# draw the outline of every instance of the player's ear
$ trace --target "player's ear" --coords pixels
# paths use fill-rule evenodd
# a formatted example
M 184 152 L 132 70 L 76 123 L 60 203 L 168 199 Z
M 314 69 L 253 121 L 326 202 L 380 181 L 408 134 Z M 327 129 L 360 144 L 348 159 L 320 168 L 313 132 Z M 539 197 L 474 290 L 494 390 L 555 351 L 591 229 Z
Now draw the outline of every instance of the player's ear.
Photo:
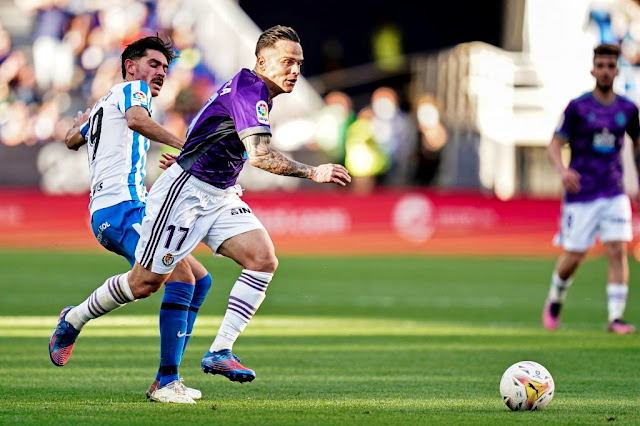
M 266 67 L 266 61 L 264 57 L 263 56 L 259 56 L 258 55 L 256 64 L 258 69 L 261 71 L 265 71 Z
M 134 60 L 130 59 L 126 59 L 124 65 L 125 65 L 125 69 L 127 73 L 132 75 L 136 73 L 135 72 L 137 68 L 137 64 Z

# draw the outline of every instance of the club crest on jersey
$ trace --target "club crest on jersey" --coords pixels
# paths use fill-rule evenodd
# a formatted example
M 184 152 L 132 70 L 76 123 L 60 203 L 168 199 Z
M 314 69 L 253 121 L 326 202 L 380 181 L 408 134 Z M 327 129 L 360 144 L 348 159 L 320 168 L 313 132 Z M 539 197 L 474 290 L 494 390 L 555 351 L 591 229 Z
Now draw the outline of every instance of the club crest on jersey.
M 172 265 L 175 259 L 173 255 L 171 253 L 167 253 L 162 259 L 162 263 L 166 266 L 168 266 Z
M 132 94 L 132 98 L 136 101 L 141 103 L 146 104 L 147 100 L 146 94 L 144 92 L 140 91 L 137 91 Z
M 257 102 L 256 106 L 256 110 L 257 118 L 258 122 L 264 124 L 268 125 L 269 123 L 268 111 L 268 107 L 267 103 L 263 100 L 261 100 Z

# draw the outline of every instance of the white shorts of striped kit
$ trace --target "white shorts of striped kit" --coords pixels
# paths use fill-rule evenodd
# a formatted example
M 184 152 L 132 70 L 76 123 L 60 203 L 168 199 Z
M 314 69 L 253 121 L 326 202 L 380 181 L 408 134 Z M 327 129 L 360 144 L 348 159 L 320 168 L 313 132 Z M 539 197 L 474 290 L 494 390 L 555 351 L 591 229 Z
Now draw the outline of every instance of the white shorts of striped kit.
M 201 241 L 211 248 L 214 254 L 220 245 L 229 238 L 252 230 L 264 228 L 247 204 L 240 199 L 242 191 L 239 185 L 223 190 L 206 183 L 187 173 L 176 162 L 161 175 L 153 185 L 148 197 L 145 216 L 142 222 L 141 234 L 135 253 L 137 262 L 154 273 L 164 274 L 172 271 L 180 260 L 187 256 Z

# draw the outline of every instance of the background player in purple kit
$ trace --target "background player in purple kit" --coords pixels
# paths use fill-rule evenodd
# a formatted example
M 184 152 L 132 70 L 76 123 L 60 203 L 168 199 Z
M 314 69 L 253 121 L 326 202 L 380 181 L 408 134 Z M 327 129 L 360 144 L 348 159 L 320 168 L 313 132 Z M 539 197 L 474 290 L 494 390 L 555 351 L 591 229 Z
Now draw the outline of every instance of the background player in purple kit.
M 311 179 L 319 183 L 335 183 L 344 186 L 352 180 L 342 165 L 325 164 L 314 167 L 288 159 L 270 146 L 269 110 L 275 96 L 292 91 L 298 79 L 304 57 L 298 35 L 291 27 L 275 26 L 262 33 L 256 45 L 256 63 L 253 70 L 243 69 L 217 91 L 206 103 L 192 122 L 180 156 L 155 183 L 150 191 L 140 238 L 136 250 L 136 263 L 130 272 L 110 277 L 102 287 L 116 289 L 116 293 L 105 291 L 99 293 L 103 314 L 131 301 L 149 296 L 160 288 L 178 262 L 183 259 L 202 241 L 215 252 L 235 260 L 243 269 L 231 291 L 225 316 L 215 339 L 202 361 L 202 369 L 206 373 L 223 375 L 232 381 L 245 382 L 255 379 L 254 371 L 244 367 L 231 351 L 233 344 L 264 300 L 266 290 L 278 265 L 273 244 L 267 232 L 246 203 L 240 199 L 242 191 L 236 181 L 245 161 L 270 173 Z M 52 338 L 66 321 L 62 315 Z M 184 398 L 177 398 L 175 402 L 194 402 Z
M 594 49 L 593 69 L 591 73 L 597 81 L 593 90 L 570 102 L 565 111 L 563 118 L 548 148 L 548 155 L 559 174 L 566 192 L 563 204 L 561 228 L 556 238 L 556 243 L 564 248 L 552 275 L 551 284 L 542 317 L 544 328 L 555 329 L 559 327 L 560 313 L 575 272 L 583 260 L 587 251 L 594 243 L 597 235 L 605 247 L 609 265 L 607 287 L 609 331 L 620 334 L 633 333 L 636 328 L 623 320 L 627 297 L 629 276 L 626 243 L 632 239 L 630 200 L 624 192 L 622 179 L 623 173 L 620 155 L 626 133 L 633 139 L 636 149 L 640 144 L 639 110 L 634 103 L 613 91 L 613 83 L 618 71 L 619 48 L 615 45 L 601 44 Z M 561 147 L 568 142 L 571 150 L 571 159 L 569 167 L 564 167 L 561 156 Z

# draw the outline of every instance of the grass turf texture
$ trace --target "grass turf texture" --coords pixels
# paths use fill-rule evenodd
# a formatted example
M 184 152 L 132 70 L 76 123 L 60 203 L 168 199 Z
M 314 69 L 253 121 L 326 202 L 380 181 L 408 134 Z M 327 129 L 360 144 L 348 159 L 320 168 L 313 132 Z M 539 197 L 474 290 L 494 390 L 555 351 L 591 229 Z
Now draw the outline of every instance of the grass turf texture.
M 69 364 L 62 369 L 51 365 L 46 347 L 61 307 L 78 303 L 109 276 L 127 270 L 125 261 L 112 254 L 17 252 L 0 252 L 0 291 L 0 373 L 4 383 L 0 404 L 0 424 L 51 424 L 55 423 L 130 424 L 174 423 L 191 424 L 529 424 L 544 422 L 571 424 L 640 424 L 640 336 L 619 336 L 606 333 L 605 260 L 589 259 L 582 267 L 569 294 L 560 331 L 550 333 L 541 328 L 540 315 L 554 261 L 550 259 L 408 258 L 283 258 L 260 311 L 233 348 L 257 374 L 257 380 L 243 386 L 200 373 L 200 360 L 215 334 L 226 305 L 228 293 L 240 270 L 232 261 L 199 256 L 214 274 L 214 286 L 202 308 L 180 371 L 187 385 L 201 389 L 204 397 L 194 406 L 147 403 L 143 393 L 154 377 L 158 358 L 157 313 L 162 293 L 123 308 L 89 324 L 81 334 Z M 510 412 L 500 399 L 498 386 L 502 371 L 518 360 L 534 360 L 546 366 L 555 378 L 557 394 L 545 412 Z M 632 285 L 626 314 L 630 321 L 640 323 L 640 291 Z M 640 267 L 631 260 L 631 281 L 640 279 Z

